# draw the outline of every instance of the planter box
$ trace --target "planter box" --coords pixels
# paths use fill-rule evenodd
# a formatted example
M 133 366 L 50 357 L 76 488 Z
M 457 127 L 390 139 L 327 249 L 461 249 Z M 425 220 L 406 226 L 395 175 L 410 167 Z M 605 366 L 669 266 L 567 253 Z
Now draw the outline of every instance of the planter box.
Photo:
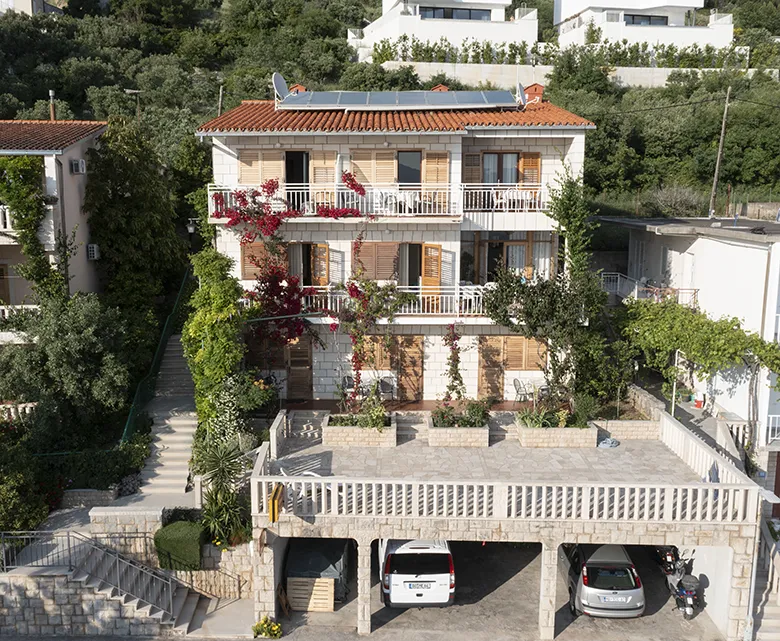
M 660 437 L 660 425 L 659 421 L 645 420 L 595 420 L 588 423 L 618 440 L 658 440 Z
M 489 447 L 489 427 L 487 424 L 480 427 L 435 427 L 430 412 L 426 418 L 427 424 L 428 442 L 429 446 L 436 447 Z
M 381 432 L 375 429 L 352 426 L 330 426 L 330 413 L 325 416 L 322 426 L 322 435 L 323 445 L 330 446 L 375 447 L 396 447 L 397 424 L 395 412 L 390 414 L 390 426 L 383 428 Z
M 594 426 L 585 428 L 528 428 L 524 424 L 516 423 L 518 439 L 522 447 L 537 448 L 582 448 L 597 447 L 598 428 Z
M 86 507 L 90 508 L 95 507 L 103 507 L 108 506 L 118 498 L 118 485 L 115 485 L 106 490 L 84 489 L 70 489 L 64 491 L 60 504 L 60 509 Z

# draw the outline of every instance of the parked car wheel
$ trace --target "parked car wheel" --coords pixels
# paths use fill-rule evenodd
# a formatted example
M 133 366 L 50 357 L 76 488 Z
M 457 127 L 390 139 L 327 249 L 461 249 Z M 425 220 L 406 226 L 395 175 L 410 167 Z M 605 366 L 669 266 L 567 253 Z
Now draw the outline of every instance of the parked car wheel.
M 576 604 L 576 600 L 573 591 L 569 590 L 569 609 L 571 614 L 575 618 L 579 617 L 583 613 L 577 609 Z

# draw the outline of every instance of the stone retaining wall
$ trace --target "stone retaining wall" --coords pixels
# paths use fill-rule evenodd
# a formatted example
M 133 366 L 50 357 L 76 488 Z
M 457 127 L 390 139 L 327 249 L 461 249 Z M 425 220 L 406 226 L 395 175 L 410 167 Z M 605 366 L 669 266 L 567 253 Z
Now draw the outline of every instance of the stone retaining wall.
M 517 434 L 521 447 L 538 448 L 581 448 L 596 447 L 597 443 L 598 430 L 595 426 L 586 428 L 530 428 L 517 423 Z
M 201 571 L 176 571 L 172 574 L 179 580 L 206 594 L 222 598 L 251 598 L 253 581 L 253 556 L 250 542 L 222 552 L 213 544 L 207 544 L 202 547 Z
M 396 447 L 397 424 L 394 412 L 390 414 L 391 425 L 380 431 L 376 429 L 353 426 L 333 426 L 329 424 L 330 414 L 325 415 L 322 427 L 323 446 L 382 447 Z
M 90 510 L 90 525 L 94 538 L 108 547 L 147 565 L 158 567 L 157 558 L 153 543 L 153 534 L 163 526 L 163 508 L 147 509 L 118 508 L 108 507 L 97 507 Z
M 474 428 L 470 427 L 434 427 L 433 424 L 432 416 L 429 412 L 426 417 L 427 426 L 428 442 L 429 446 L 434 447 L 489 447 L 489 442 L 490 430 L 487 424 L 481 427 Z
M 153 637 L 171 633 L 170 627 L 161 625 L 159 620 L 137 611 L 134 605 L 124 604 L 71 579 L 68 575 L 38 575 L 6 574 L 0 576 L 0 636 L 26 635 L 99 636 L 134 636 Z
M 618 440 L 658 440 L 660 437 L 660 422 L 649 420 L 594 420 L 589 423 L 605 433 L 609 436 Z
M 114 486 L 107 490 L 81 489 L 70 489 L 64 491 L 60 504 L 61 509 L 84 507 L 102 507 L 110 505 L 118 496 L 118 486 Z
M 628 400 L 632 405 L 650 419 L 655 421 L 660 420 L 660 413 L 666 410 L 666 404 L 645 390 L 633 384 L 628 387 Z

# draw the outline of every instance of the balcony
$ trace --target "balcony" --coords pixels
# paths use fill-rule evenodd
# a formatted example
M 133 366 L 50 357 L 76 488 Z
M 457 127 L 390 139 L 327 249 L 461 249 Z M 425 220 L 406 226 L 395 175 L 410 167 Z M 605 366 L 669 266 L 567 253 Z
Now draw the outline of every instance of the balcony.
M 16 313 L 38 310 L 40 306 L 36 305 L 0 305 L 0 321 L 6 320 L 11 316 Z
M 662 287 L 652 286 L 619 273 L 613 272 L 603 272 L 601 276 L 601 283 L 603 291 L 617 296 L 621 299 L 631 298 L 652 300 L 656 302 L 671 300 L 687 307 L 698 308 L 698 289 Z
M 366 192 L 362 197 L 344 185 L 298 184 L 280 186 L 280 193 L 270 201 L 275 210 L 283 211 L 288 207 L 303 214 L 298 218 L 291 218 L 289 222 L 306 221 L 312 218 L 335 220 L 331 210 L 345 208 L 353 208 L 364 214 L 371 214 L 384 220 L 395 219 L 402 222 L 411 218 L 439 221 L 460 222 L 464 214 L 469 215 L 500 212 L 505 213 L 545 213 L 549 206 L 549 192 L 546 186 L 539 184 L 508 185 L 504 184 L 388 184 L 364 185 Z M 211 184 L 208 189 L 210 222 L 220 223 L 220 210 L 237 207 L 234 191 L 247 191 L 256 205 L 268 201 L 267 197 L 257 193 L 259 186 L 228 186 Z M 342 217 L 338 221 L 349 222 L 351 217 Z
M 11 213 L 9 208 L 5 205 L 0 205 L 0 245 L 7 244 L 16 244 L 16 235 L 12 224 Z
M 491 285 L 459 285 L 455 286 L 425 287 L 419 286 L 399 286 L 398 291 L 415 295 L 415 300 L 405 305 L 397 312 L 395 316 L 478 318 L 484 316 L 483 305 L 483 293 Z M 315 293 L 308 295 L 304 298 L 304 307 L 311 311 L 326 311 L 339 312 L 344 302 L 348 297 L 345 291 L 331 287 L 314 287 Z

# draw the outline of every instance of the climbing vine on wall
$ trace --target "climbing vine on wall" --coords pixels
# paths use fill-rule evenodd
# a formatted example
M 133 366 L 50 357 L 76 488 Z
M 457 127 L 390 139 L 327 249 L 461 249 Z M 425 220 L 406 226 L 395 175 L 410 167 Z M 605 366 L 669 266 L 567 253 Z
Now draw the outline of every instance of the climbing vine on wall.
M 15 268 L 19 276 L 31 282 L 35 291 L 38 296 L 49 296 L 64 295 L 66 282 L 63 274 L 51 267 L 46 251 L 38 236 L 41 225 L 46 215 L 46 199 L 43 182 L 43 162 L 40 157 L 28 156 L 11 156 L 0 158 L 0 202 L 9 208 L 13 225 L 25 262 Z

